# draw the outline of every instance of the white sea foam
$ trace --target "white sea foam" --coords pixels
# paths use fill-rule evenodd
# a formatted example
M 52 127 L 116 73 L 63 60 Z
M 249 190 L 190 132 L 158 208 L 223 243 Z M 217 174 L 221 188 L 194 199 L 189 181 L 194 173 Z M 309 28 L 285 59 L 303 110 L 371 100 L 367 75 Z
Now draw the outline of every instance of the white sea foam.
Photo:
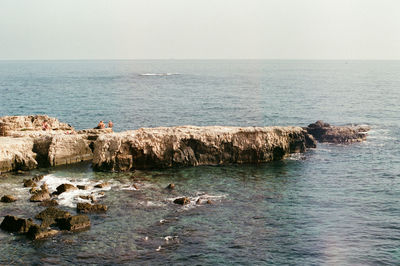
M 113 184 L 110 185 L 103 188 L 96 188 L 93 186 L 101 182 L 97 180 L 91 180 L 86 178 L 84 179 L 80 179 L 79 181 L 73 182 L 69 178 L 56 176 L 51 174 L 45 176 L 38 184 L 39 185 L 46 183 L 48 187 L 50 192 L 54 192 L 59 185 L 64 184 L 71 184 L 75 186 L 79 185 L 83 185 L 88 186 L 88 190 L 74 190 L 62 193 L 58 196 L 57 200 L 60 205 L 69 207 L 74 208 L 78 202 L 90 202 L 90 200 L 80 198 L 79 196 L 93 196 L 94 200 L 95 200 L 103 196 L 100 192 L 102 191 L 106 191 L 110 190 Z
M 140 76 L 167 76 L 176 75 L 180 75 L 180 73 L 142 73 L 144 74 L 140 74 Z

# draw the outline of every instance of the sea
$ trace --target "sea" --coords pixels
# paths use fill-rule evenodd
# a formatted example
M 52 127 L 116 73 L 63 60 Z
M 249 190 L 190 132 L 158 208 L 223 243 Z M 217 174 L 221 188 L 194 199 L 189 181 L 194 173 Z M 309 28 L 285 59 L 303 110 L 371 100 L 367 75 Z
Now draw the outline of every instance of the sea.
M 94 128 L 100 120 L 113 122 L 115 131 L 149 127 L 186 125 L 265 126 L 288 125 L 305 126 L 319 119 L 334 125 L 369 125 L 371 129 L 365 142 L 348 145 L 318 144 L 317 148 L 293 155 L 281 161 L 255 165 L 208 166 L 115 173 L 93 172 L 89 163 L 42 169 L 20 174 L 11 173 L 0 176 L 0 195 L 12 194 L 19 200 L 10 204 L 0 203 L 0 217 L 10 214 L 30 218 L 45 208 L 30 202 L 28 189 L 23 187 L 22 180 L 37 174 L 44 174 L 44 180 L 52 190 L 61 183 L 85 184 L 91 187 L 88 191 L 66 193 L 59 199 L 60 207 L 74 214 L 79 195 L 91 195 L 110 208 L 106 213 L 90 214 L 91 230 L 75 233 L 63 233 L 45 240 L 33 241 L 23 236 L 0 231 L 0 264 L 55 265 L 361 265 L 400 265 L 400 61 L 366 61 L 242 60 L 97 60 L 91 61 L 0 61 L 0 116 L 13 115 L 48 114 L 72 125 L 77 129 Z M 188 196 L 192 204 L 181 206 L 173 203 L 174 198 Z M 103 189 L 92 188 L 101 181 L 111 185 Z M 175 190 L 164 189 L 170 182 L 175 184 Z

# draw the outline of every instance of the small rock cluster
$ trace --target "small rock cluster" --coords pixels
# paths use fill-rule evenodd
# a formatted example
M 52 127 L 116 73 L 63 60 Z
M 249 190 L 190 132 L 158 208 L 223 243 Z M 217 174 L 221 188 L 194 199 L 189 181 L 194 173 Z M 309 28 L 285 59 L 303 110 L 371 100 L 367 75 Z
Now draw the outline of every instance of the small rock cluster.
M 54 236 L 62 230 L 67 231 L 79 231 L 89 229 L 91 225 L 89 217 L 84 214 L 106 212 L 108 207 L 102 204 L 80 203 L 77 204 L 77 215 L 73 215 L 67 211 L 57 208 L 58 203 L 56 199 L 58 195 L 69 191 L 88 188 L 84 186 L 77 187 L 71 184 L 63 184 L 57 187 L 53 193 L 50 192 L 46 183 L 44 183 L 38 188 L 37 182 L 43 179 L 43 175 L 38 175 L 32 178 L 23 180 L 24 187 L 30 187 L 30 193 L 33 195 L 29 198 L 31 202 L 40 202 L 40 206 L 48 207 L 33 218 L 41 221 L 40 225 L 35 223 L 31 218 L 27 219 L 18 217 L 11 215 L 7 215 L 0 224 L 0 228 L 8 232 L 24 234 L 29 238 L 33 240 L 41 239 Z M 10 195 L 5 195 L 1 198 L 1 202 L 8 203 L 18 200 Z M 90 199 L 92 203 L 96 201 L 93 196 L 78 196 L 84 199 Z M 106 183 L 97 184 L 96 187 L 103 188 L 110 184 Z

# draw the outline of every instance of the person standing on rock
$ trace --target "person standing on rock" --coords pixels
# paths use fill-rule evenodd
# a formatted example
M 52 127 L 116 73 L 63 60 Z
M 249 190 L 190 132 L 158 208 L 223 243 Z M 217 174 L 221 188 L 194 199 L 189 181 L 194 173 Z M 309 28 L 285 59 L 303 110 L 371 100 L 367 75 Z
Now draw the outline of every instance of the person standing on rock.
M 113 128 L 113 122 L 110 120 L 108 123 L 108 127 L 111 128 Z

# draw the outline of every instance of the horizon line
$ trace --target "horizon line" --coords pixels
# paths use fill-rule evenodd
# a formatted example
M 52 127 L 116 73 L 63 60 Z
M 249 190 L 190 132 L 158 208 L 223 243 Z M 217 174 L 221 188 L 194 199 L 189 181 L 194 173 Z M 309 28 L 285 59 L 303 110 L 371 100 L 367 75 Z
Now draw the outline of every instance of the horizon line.
M 381 59 L 377 58 L 365 59 L 358 59 L 354 58 L 350 59 L 321 59 L 299 58 L 295 59 L 287 58 L 91 58 L 93 59 L 88 58 L 84 58 L 78 59 L 80 58 L 66 59 L 1 59 L 0 57 L 0 61 L 146 61 L 186 61 L 190 60 L 195 61 L 219 61 L 217 60 L 224 61 L 234 60 L 241 61 L 274 61 L 400 61 L 400 59 Z

